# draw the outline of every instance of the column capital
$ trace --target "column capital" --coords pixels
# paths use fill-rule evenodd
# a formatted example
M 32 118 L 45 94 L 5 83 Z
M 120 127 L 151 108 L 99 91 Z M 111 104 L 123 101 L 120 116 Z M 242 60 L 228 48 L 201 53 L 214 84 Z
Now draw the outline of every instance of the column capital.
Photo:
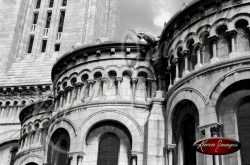
M 219 123 L 214 123 L 210 124 L 201 126 L 199 126 L 200 131 L 201 130 L 214 127 L 219 127 L 222 125 Z
M 116 77 L 116 81 L 121 82 L 123 81 L 123 77 Z
M 136 156 L 140 154 L 142 154 L 142 152 L 138 151 L 131 151 L 131 155 L 136 155 Z
M 130 79 L 133 81 L 131 82 L 136 83 L 138 80 L 138 78 L 134 77 Z
M 205 136 L 209 134 L 213 135 L 212 136 L 216 135 L 220 135 L 219 134 L 221 128 L 221 124 L 219 123 L 212 123 L 214 124 L 203 125 L 205 126 L 200 126 L 199 128 L 202 134 Z
M 172 151 L 176 148 L 176 144 L 167 144 L 167 146 L 166 147 L 168 152 L 174 152 Z
M 151 82 L 156 82 L 156 80 L 151 78 L 147 78 L 146 81 Z
M 59 96 L 60 95 L 64 95 L 65 94 L 65 90 L 62 89 L 58 91 Z
M 156 91 L 156 95 L 153 99 L 153 102 L 157 102 L 162 103 L 166 100 L 165 99 L 163 95 L 164 95 L 164 92 L 162 91 Z
M 80 87 L 84 84 L 81 82 L 77 82 L 74 84 L 78 87 Z
M 198 43 L 194 43 L 193 45 L 195 49 L 195 51 L 197 51 L 201 48 L 202 44 L 201 42 L 196 42 Z
M 85 153 L 80 151 L 79 152 L 75 151 L 77 152 L 71 152 L 67 155 L 69 155 L 69 158 L 78 157 L 82 157 L 86 154 Z
M 217 43 L 217 42 L 219 38 L 217 35 L 212 35 L 214 36 L 210 36 L 208 37 L 212 43 Z
M 106 83 L 107 81 L 108 83 L 108 78 L 104 77 L 105 78 L 101 78 L 101 81 Z
M 88 83 L 93 84 L 95 83 L 95 80 L 93 79 L 89 79 L 91 80 L 87 80 Z
M 69 86 L 65 87 L 65 90 L 68 91 L 72 89 L 73 88 L 75 88 L 71 85 L 67 85 Z
M 186 48 L 187 49 L 184 49 L 181 53 L 183 57 L 189 56 L 190 54 L 190 50 Z
M 230 29 L 232 30 L 227 30 L 226 32 L 229 36 L 234 37 L 238 34 L 236 33 L 238 33 L 236 29 Z
M 171 61 L 175 64 L 177 64 L 179 62 L 179 58 L 175 58 Z
M 172 65 L 168 66 L 167 65 L 167 69 L 166 73 L 171 74 L 171 71 Z
M 215 124 L 217 125 L 212 125 L 214 126 L 210 127 L 211 135 L 214 136 L 219 136 L 221 128 L 221 125 L 219 124 Z

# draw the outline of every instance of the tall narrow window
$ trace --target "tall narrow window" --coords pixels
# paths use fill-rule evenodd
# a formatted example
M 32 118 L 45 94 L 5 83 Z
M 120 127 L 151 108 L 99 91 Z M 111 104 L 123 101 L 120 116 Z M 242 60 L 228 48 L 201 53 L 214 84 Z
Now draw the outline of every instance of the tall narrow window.
M 37 24 L 38 20 L 38 13 L 34 13 L 33 18 L 33 24 Z
M 105 135 L 100 139 L 99 145 L 98 158 L 97 165 L 118 165 L 118 160 L 120 145 L 120 140 L 116 135 L 109 133 Z
M 63 31 L 63 27 L 65 15 L 65 11 L 61 11 L 60 14 L 60 19 L 59 23 L 58 32 L 62 32 Z
M 40 8 L 41 0 L 37 0 L 36 3 L 36 9 L 39 9 Z
M 55 49 L 53 50 L 57 51 L 55 52 L 60 51 L 60 44 L 55 44 Z
M 46 51 L 47 41 L 48 40 L 42 40 L 42 45 L 41 52 L 45 52 Z
M 49 28 L 50 26 L 51 19 L 52 13 L 53 12 L 49 11 L 47 13 L 47 17 L 46 24 L 45 28 Z
M 62 6 L 66 6 L 67 4 L 67 0 L 62 0 Z
M 49 3 L 49 8 L 52 8 L 54 3 L 54 0 L 50 0 Z
M 32 51 L 33 44 L 34 40 L 34 36 L 32 35 L 31 34 L 29 41 L 29 43 L 27 53 L 31 53 Z

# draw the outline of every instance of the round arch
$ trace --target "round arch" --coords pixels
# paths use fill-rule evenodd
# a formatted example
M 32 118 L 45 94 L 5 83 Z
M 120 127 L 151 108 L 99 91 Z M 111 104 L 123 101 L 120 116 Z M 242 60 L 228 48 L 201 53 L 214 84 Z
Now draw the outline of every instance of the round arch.
M 86 142 L 87 134 L 92 127 L 94 125 L 102 121 L 112 120 L 113 121 L 118 121 L 127 128 L 132 136 L 132 150 L 135 151 L 143 151 L 143 136 L 142 130 L 141 130 L 139 125 L 134 118 L 129 115 L 119 111 L 113 110 L 104 110 L 93 114 L 83 121 L 79 129 L 79 138 L 81 139 L 77 139 L 82 143 L 81 150 L 85 150 L 86 146 Z
M 112 120 L 105 120 L 97 123 L 93 125 L 87 134 L 86 141 L 86 153 L 85 157 L 87 160 L 91 157 L 96 157 L 98 161 L 97 165 L 98 164 L 104 159 L 111 161 L 109 156 L 108 158 L 106 153 L 105 155 L 103 152 L 107 153 L 111 151 L 113 156 L 111 159 L 119 164 L 128 164 L 132 154 L 131 147 L 132 149 L 132 136 L 129 131 L 124 125 L 119 122 Z M 117 144 L 106 141 L 106 143 L 102 143 L 102 141 L 106 136 L 109 140 L 110 139 L 110 135 L 119 141 Z M 93 161 L 89 163 L 96 163 L 96 160 L 92 160 Z M 88 154 L 88 153 L 92 153 L 93 154 Z M 116 150 L 112 149 L 116 148 Z
M 176 143 L 176 149 L 174 153 L 174 164 L 197 164 L 197 162 L 199 162 L 203 161 L 202 158 L 197 155 L 195 150 L 192 146 L 193 144 L 196 140 L 201 138 L 201 134 L 199 130 L 199 114 L 198 109 L 194 102 L 186 99 L 184 99 L 180 101 L 175 105 L 172 115 L 171 113 L 172 136 L 173 138 L 170 144 L 174 143 L 175 145 Z
M 42 157 L 39 156 L 34 154 L 30 154 L 32 155 L 28 155 L 28 156 L 23 158 L 20 163 L 20 165 L 30 165 L 30 163 L 33 163 L 33 165 L 39 165 L 43 163 L 43 161 Z
M 72 146 L 73 142 L 75 142 L 77 137 L 77 133 L 76 128 L 72 122 L 67 119 L 63 118 L 62 118 L 58 120 L 53 123 L 54 122 L 52 122 L 49 124 L 54 123 L 49 127 L 48 131 L 48 135 L 46 139 L 46 144 L 49 144 L 51 137 L 54 133 L 55 131 L 59 129 L 63 129 L 67 130 L 68 133 L 70 137 L 70 139 L 72 143 L 70 143 Z M 48 145 L 46 145 L 45 148 L 45 153 L 49 152 L 48 151 Z M 45 160 L 47 160 L 47 154 L 45 154 Z M 71 151 L 73 147 L 70 147 Z
M 210 31 L 210 36 L 215 36 L 218 34 L 216 32 L 218 28 L 224 25 L 227 27 L 228 30 L 229 19 L 225 18 L 220 18 L 222 19 L 219 19 L 212 24 L 212 27 Z
M 198 91 L 194 92 L 196 91 L 189 89 L 183 89 L 179 91 L 178 91 L 171 95 L 172 96 L 168 99 L 167 106 L 165 107 L 169 107 L 169 111 L 167 113 L 167 135 L 167 143 L 170 144 L 172 143 L 172 115 L 176 106 L 182 101 L 184 100 L 188 100 L 194 103 L 195 106 L 197 107 L 199 119 L 199 125 L 200 125 L 204 124 L 201 122 L 204 117 L 204 113 L 207 103 L 204 99 L 205 97 Z M 204 97 L 201 97 L 202 96 Z
M 241 152 L 233 153 L 230 157 L 234 158 L 233 164 L 237 164 L 237 162 L 242 162 L 242 164 L 249 164 L 250 162 L 249 156 L 247 156 L 250 148 L 249 138 L 250 134 L 248 127 L 250 120 L 250 114 L 249 110 L 250 106 L 250 89 L 249 82 L 250 84 L 250 79 L 245 80 L 241 80 L 234 83 L 225 88 L 220 94 L 216 103 L 216 108 L 218 116 L 219 123 L 223 126 L 221 133 L 223 137 L 227 137 L 235 139 L 239 141 L 242 145 Z M 229 159 L 229 157 L 225 155 L 225 159 Z
M 67 165 L 69 162 L 69 154 L 71 146 L 71 141 L 69 132 L 65 129 L 64 128 L 60 128 L 56 130 L 55 130 L 51 136 L 48 143 L 46 143 L 47 147 L 46 145 L 47 149 L 45 155 L 47 155 L 45 160 L 49 163 L 53 164 L 54 165 Z
M 243 67 L 245 68 L 240 68 L 232 71 L 226 74 L 219 79 L 213 86 L 210 91 L 208 95 L 208 97 L 211 101 L 210 105 L 214 107 L 215 107 L 219 98 L 219 97 L 226 88 L 237 82 L 242 80 L 246 80 L 250 79 L 250 67 Z

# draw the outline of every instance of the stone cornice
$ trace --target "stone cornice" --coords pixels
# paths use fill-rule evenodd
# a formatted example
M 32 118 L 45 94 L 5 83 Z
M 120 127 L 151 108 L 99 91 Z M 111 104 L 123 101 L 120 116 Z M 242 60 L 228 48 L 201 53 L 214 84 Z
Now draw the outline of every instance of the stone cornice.
M 142 50 L 147 49 L 148 49 L 148 46 L 144 44 L 140 43 L 108 43 L 104 44 L 89 46 L 80 47 L 71 52 L 69 52 L 63 55 L 55 64 L 52 69 L 52 81 L 54 81 L 59 74 L 66 70 L 69 66 L 71 67 L 77 65 L 80 61 L 80 63 L 84 62 L 88 62 L 90 57 L 92 57 L 90 58 L 96 57 L 90 61 L 96 60 L 99 60 L 103 53 L 111 55 L 110 56 L 110 60 L 111 58 L 115 58 L 115 54 L 119 52 L 123 52 L 127 55 L 127 48 L 130 48 L 130 52 L 139 53 L 146 53 L 146 52 Z
M 42 85 L 37 84 L 35 85 L 28 85 L 12 86 L 0 86 L 0 96 L 5 96 L 22 95 L 30 95 L 34 94 L 41 93 L 48 91 L 49 91 L 53 88 L 52 85 L 53 84 L 40 84 Z
M 146 110 L 150 108 L 150 106 L 152 103 L 152 101 L 148 102 L 139 102 L 123 101 L 115 102 L 111 101 L 107 102 L 109 101 L 105 102 L 101 102 L 97 103 L 98 102 L 88 103 L 84 103 L 80 104 L 77 106 L 66 109 L 60 112 L 53 114 L 51 120 L 55 119 L 55 118 L 63 116 L 64 114 L 71 113 L 71 112 L 84 110 L 88 108 L 101 107 L 107 107 L 107 108 L 112 106 L 113 108 L 115 104 L 116 107 L 128 107 L 141 108 Z

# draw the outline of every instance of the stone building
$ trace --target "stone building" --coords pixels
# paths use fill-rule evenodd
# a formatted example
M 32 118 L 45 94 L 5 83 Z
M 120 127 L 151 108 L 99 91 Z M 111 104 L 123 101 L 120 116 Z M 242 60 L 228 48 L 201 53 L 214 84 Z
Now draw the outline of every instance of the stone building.
M 15 22 L 22 29 L 16 27 L 10 28 L 3 27 L 6 31 L 1 34 L 1 39 L 6 40 L 1 46 L 3 56 L 1 65 L 3 72 L 0 79 L 1 119 L 0 153 L 2 164 L 21 165 L 159 165 L 250 165 L 249 153 L 250 123 L 250 75 L 249 71 L 250 35 L 249 26 L 250 22 L 250 0 L 197 0 L 193 1 L 175 15 L 165 25 L 157 44 L 148 36 L 143 37 L 148 43 L 139 42 L 135 43 L 131 42 L 120 43 L 116 42 L 108 42 L 95 45 L 84 45 L 94 41 L 100 37 L 115 36 L 114 30 L 109 30 L 117 25 L 115 15 L 112 22 L 106 21 L 103 13 L 108 10 L 94 10 L 106 5 L 109 10 L 112 4 L 105 1 L 95 1 L 77 0 L 65 2 L 58 3 L 52 10 L 44 6 L 51 4 L 43 1 L 36 10 L 38 1 L 24 1 L 18 0 L 11 12 L 10 22 Z M 194 142 L 202 138 L 218 136 L 236 139 L 241 143 L 242 147 L 239 151 L 228 155 L 216 156 L 198 154 L 192 147 Z M 51 29 L 46 29 L 46 19 L 50 12 L 57 12 L 58 16 L 51 23 Z M 34 24 L 34 19 L 29 19 L 29 11 L 35 17 L 36 12 L 44 13 L 44 20 L 40 19 Z M 50 31 L 60 28 L 60 17 L 65 14 L 65 20 L 62 33 Z M 36 46 L 28 54 L 31 36 L 34 36 L 33 41 Z M 42 52 L 45 34 L 47 34 L 48 49 Z M 92 13 L 94 19 L 103 21 L 102 27 L 87 15 Z M 6 10 L 12 5 L 3 1 Z M 30 24 L 23 24 L 24 20 L 32 20 Z M 59 52 L 54 50 L 59 43 Z M 109 1 L 115 6 L 117 1 Z M 26 13 L 22 13 L 23 9 L 27 9 Z M 87 5 L 87 10 L 81 8 Z M 59 36 L 60 42 L 56 41 Z M 111 9 L 116 10 L 116 6 Z

